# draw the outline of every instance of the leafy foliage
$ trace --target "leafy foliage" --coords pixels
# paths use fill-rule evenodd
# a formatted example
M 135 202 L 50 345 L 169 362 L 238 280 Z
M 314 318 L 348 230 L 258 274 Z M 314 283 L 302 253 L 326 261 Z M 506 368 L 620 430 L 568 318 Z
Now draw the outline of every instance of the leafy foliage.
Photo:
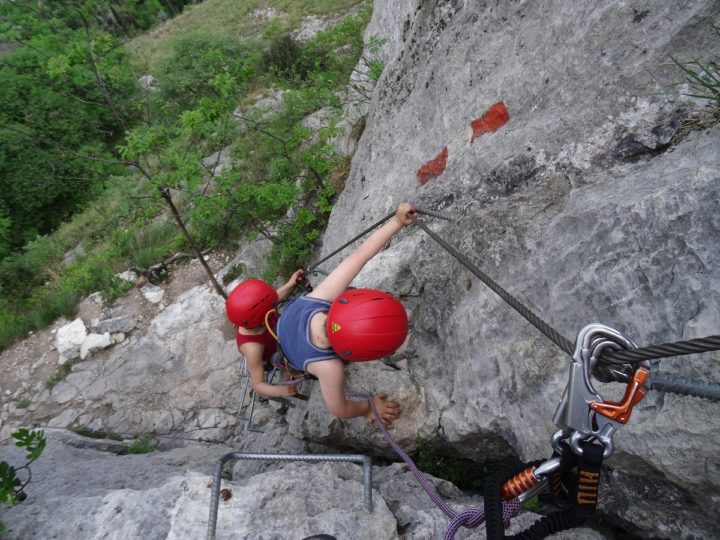
M 518 465 L 517 461 L 510 458 L 492 462 L 479 463 L 457 456 L 445 446 L 439 437 L 424 439 L 417 437 L 418 449 L 414 456 L 418 468 L 427 473 L 451 482 L 461 489 L 480 492 L 483 488 L 487 477 L 494 469 L 510 465 Z
M 152 440 L 151 436 L 147 435 L 140 438 L 133 442 L 123 453 L 124 455 L 133 454 L 143 454 L 152 453 L 155 449 L 155 445 Z
M 110 151 L 110 146 L 132 118 L 133 108 L 130 103 L 137 89 L 126 55 L 113 35 L 105 31 L 95 22 L 98 2 L 41 3 L 36 9 L 28 9 L 24 3 L 0 3 L 0 16 L 9 23 L 0 28 L 0 39 L 17 45 L 3 56 L 0 73 L 0 214 L 5 232 L 0 234 L 0 252 L 16 250 L 40 234 L 47 234 L 100 192 L 104 178 L 119 171 Z
M 300 43 L 287 33 L 272 40 L 270 45 L 262 55 L 263 65 L 265 69 L 269 71 L 274 70 L 280 74 L 291 78 L 298 70 L 302 52 L 302 47 Z
M 0 464 L 0 503 L 8 505 L 14 505 L 17 501 L 16 489 L 21 485 L 20 479 L 16 477 L 14 468 L 7 463 L 3 461 Z
M 191 216 L 192 224 L 206 243 L 214 244 L 220 239 L 246 234 L 265 236 L 273 242 L 268 279 L 279 273 L 285 273 L 305 263 L 327 220 L 337 186 L 345 182 L 336 178 L 338 171 L 349 164 L 329 144 L 336 132 L 334 125 L 340 113 L 339 90 L 345 86 L 362 48 L 362 30 L 366 22 L 367 13 L 347 19 L 334 28 L 319 34 L 312 40 L 302 45 L 285 36 L 278 38 L 265 53 L 265 68 L 289 84 L 282 95 L 283 105 L 274 115 L 258 109 L 236 114 L 244 133 L 233 145 L 233 155 L 238 158 L 238 165 L 221 176 L 215 189 L 209 196 L 197 201 Z
M 46 445 L 46 441 L 43 431 L 31 431 L 25 428 L 22 428 L 12 434 L 16 446 L 27 449 L 26 459 L 28 461 L 23 465 L 17 468 L 4 461 L 0 461 L 0 504 L 10 505 L 11 506 L 22 502 L 26 497 L 24 490 L 29 482 L 29 467 L 31 463 L 38 459 L 44 450 Z M 21 470 L 26 470 L 28 474 L 28 479 L 23 483 L 16 473 Z M 0 522 L 0 532 L 4 531 L 4 526 Z
M 270 43 L 238 43 L 234 36 L 211 32 L 188 34 L 174 43 L 170 59 L 156 74 L 159 91 L 140 92 L 127 56 L 118 45 L 117 34 L 93 23 L 95 1 L 69 2 L 61 12 L 81 14 L 70 23 L 30 15 L 18 36 L 33 47 L 20 44 L 13 52 L 28 60 L 33 69 L 12 71 L 6 80 L 21 85 L 14 77 L 32 73 L 28 86 L 46 86 L 49 92 L 38 92 L 24 125 L 22 91 L 0 87 L 1 96 L 14 96 L 3 111 L 14 110 L 18 119 L 15 124 L 0 124 L 0 137 L 6 134 L 11 145 L 0 147 L 0 167 L 14 168 L 24 150 L 38 151 L 26 168 L 16 170 L 27 182 L 44 178 L 40 195 L 17 201 L 0 197 L 0 257 L 0 299 L 0 349 L 34 328 L 41 328 L 61 315 L 72 316 L 79 297 L 99 289 L 108 302 L 122 294 L 127 286 L 114 275 L 129 266 L 149 267 L 175 251 L 186 250 L 195 242 L 204 248 L 231 244 L 241 237 L 266 236 L 274 245 L 268 277 L 305 263 L 326 222 L 337 188 L 341 189 L 350 161 L 337 155 L 331 144 L 340 110 L 339 92 L 345 87 L 362 48 L 362 34 L 369 17 L 368 9 L 297 47 L 295 64 L 283 71 L 262 62 L 262 50 Z M 276 112 L 245 107 L 262 88 L 274 87 L 283 97 L 282 106 Z M 229 150 L 237 163 L 212 178 L 214 164 L 202 159 L 220 149 Z M 188 228 L 183 235 L 166 217 L 168 198 Z M 68 266 L 63 263 L 63 254 L 81 242 L 87 254 Z M 350 0 L 323 0 L 314 12 L 323 13 Z M 29 222 L 19 209 L 31 207 L 48 222 Z M 69 187 L 73 175 L 75 202 L 58 201 Z M 79 108 L 65 111 L 63 98 Z M 48 30 L 50 24 L 62 27 L 56 36 Z M 290 3 L 284 6 L 294 13 L 300 4 Z M 53 113 L 55 122 L 44 121 Z
M 161 98 L 165 106 L 185 110 L 191 108 L 203 99 L 212 99 L 223 93 L 232 93 L 230 88 L 217 88 L 226 85 L 241 84 L 251 78 L 259 54 L 230 36 L 207 34 L 193 34 L 182 37 L 175 43 L 172 54 L 160 67 L 158 74 L 159 85 L 162 92 Z
M 16 439 L 15 445 L 27 449 L 26 461 L 27 460 L 31 462 L 37 459 L 42 453 L 46 444 L 46 440 L 42 431 L 31 431 L 26 428 L 22 428 L 15 432 L 11 435 Z

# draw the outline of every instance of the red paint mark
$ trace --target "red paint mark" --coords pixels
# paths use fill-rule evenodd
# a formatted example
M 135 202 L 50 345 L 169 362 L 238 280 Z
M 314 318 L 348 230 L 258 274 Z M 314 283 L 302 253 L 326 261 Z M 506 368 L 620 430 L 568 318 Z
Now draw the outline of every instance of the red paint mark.
M 432 179 L 440 175 L 446 169 L 448 154 L 447 145 L 435 158 L 427 162 L 418 169 L 417 176 L 419 185 L 423 185 Z
M 472 137 L 470 142 L 473 143 L 476 138 L 485 133 L 495 132 L 509 120 L 509 114 L 507 109 L 503 102 L 498 102 L 493 105 L 479 118 L 471 122 L 471 126 L 473 131 Z

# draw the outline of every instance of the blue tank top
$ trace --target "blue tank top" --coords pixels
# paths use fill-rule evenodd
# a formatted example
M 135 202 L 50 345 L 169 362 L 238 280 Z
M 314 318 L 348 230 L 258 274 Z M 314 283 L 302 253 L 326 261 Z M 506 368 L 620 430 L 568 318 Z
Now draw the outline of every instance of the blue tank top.
M 317 313 L 329 311 L 330 303 L 324 300 L 308 297 L 303 295 L 295 299 L 285 306 L 281 313 L 277 326 L 278 337 L 281 348 L 292 368 L 298 371 L 306 371 L 307 365 L 311 362 L 338 358 L 337 354 L 330 348 L 325 349 L 317 347 L 310 342 L 310 320 Z

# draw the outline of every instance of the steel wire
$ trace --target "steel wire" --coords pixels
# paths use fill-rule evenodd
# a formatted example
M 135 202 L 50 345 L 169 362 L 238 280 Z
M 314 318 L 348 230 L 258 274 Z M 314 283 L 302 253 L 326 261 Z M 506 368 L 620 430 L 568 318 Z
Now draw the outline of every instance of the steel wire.
M 720 349 L 720 335 L 713 335 L 706 337 L 683 341 L 648 346 L 635 349 L 625 350 L 608 351 L 601 355 L 600 359 L 609 363 L 636 363 L 648 360 L 699 353 L 713 351 Z
M 477 267 L 469 258 L 459 252 L 451 245 L 432 231 L 427 225 L 413 216 L 413 222 L 420 227 L 432 238 L 529 322 L 561 349 L 572 356 L 575 348 L 572 342 L 554 329 Z M 616 365 L 641 362 L 646 360 L 720 350 L 720 336 L 714 335 L 708 337 L 672 343 L 648 346 L 630 350 L 614 351 L 607 350 L 599 359 L 603 364 Z M 720 383 L 696 381 L 688 379 L 656 376 L 650 387 L 656 390 L 720 401 Z

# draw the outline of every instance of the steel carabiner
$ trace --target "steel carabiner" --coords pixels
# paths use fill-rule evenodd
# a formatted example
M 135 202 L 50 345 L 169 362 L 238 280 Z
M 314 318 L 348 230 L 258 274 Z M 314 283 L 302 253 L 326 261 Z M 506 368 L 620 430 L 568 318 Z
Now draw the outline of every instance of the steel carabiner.
M 561 429 L 553 435 L 552 444 L 556 451 L 560 451 L 560 444 L 563 439 L 569 438 L 569 445 L 577 455 L 582 455 L 581 441 L 596 440 L 603 445 L 603 458 L 606 459 L 614 452 L 613 435 L 629 418 L 633 407 L 646 395 L 645 382 L 649 369 L 649 363 L 643 363 L 631 375 L 624 366 L 603 373 L 612 380 L 623 380 L 628 381 L 625 395 L 620 402 L 609 402 L 603 399 L 593 384 L 593 372 L 597 369 L 600 355 L 605 349 L 620 350 L 637 348 L 636 344 L 622 333 L 608 326 L 596 323 L 583 327 L 578 334 L 570 370 L 569 380 L 553 419 L 554 424 Z

